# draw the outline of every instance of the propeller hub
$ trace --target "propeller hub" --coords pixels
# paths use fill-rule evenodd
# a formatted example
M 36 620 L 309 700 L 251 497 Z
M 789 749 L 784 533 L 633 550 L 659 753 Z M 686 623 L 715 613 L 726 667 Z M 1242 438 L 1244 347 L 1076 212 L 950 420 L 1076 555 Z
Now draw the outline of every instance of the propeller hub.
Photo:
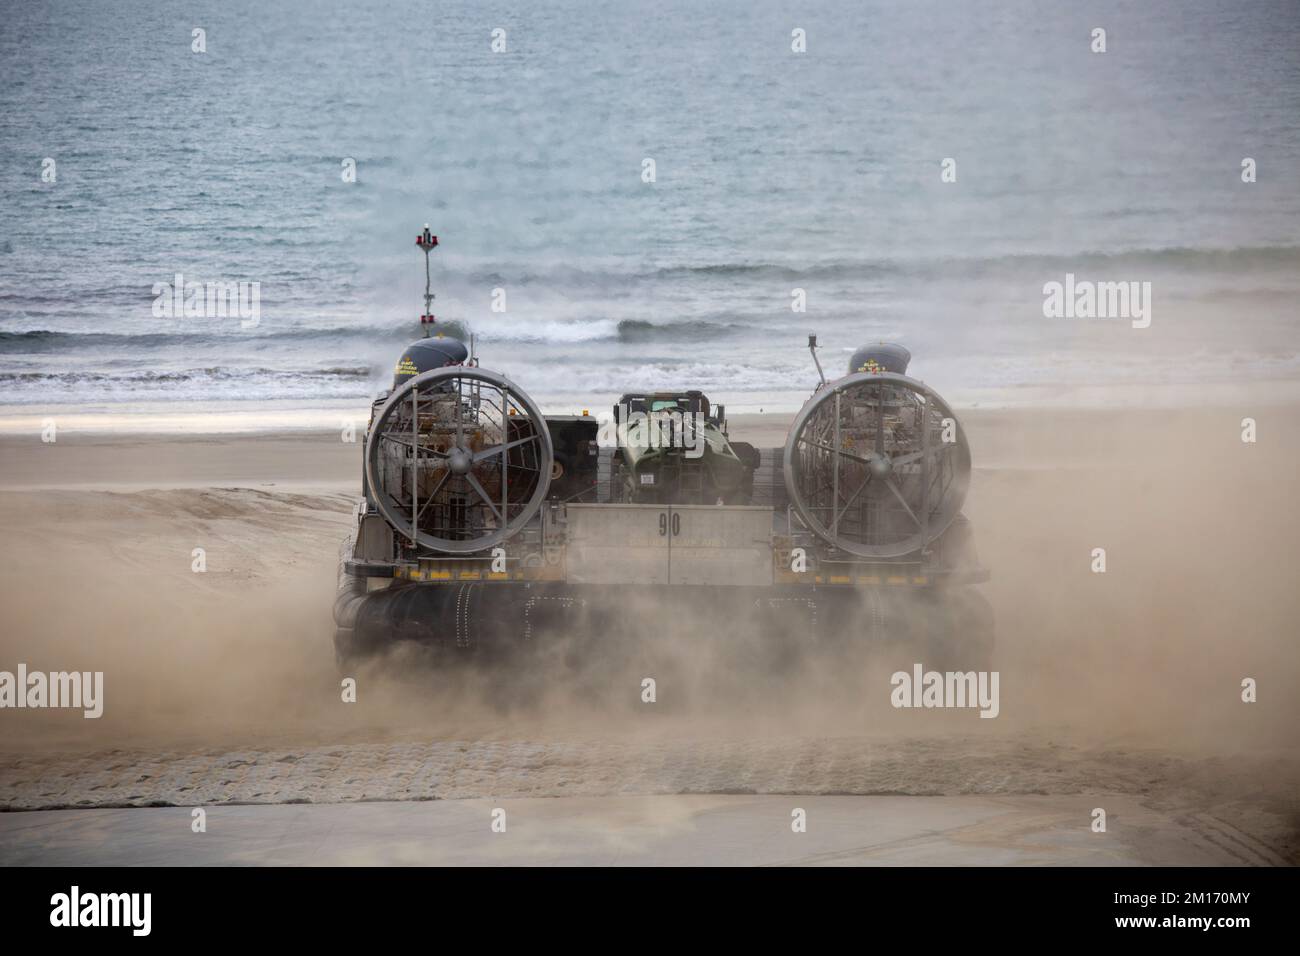
M 467 450 L 457 446 L 450 450 L 448 456 L 448 467 L 452 474 L 459 475 L 467 474 L 471 469 L 473 462 L 471 453 Z

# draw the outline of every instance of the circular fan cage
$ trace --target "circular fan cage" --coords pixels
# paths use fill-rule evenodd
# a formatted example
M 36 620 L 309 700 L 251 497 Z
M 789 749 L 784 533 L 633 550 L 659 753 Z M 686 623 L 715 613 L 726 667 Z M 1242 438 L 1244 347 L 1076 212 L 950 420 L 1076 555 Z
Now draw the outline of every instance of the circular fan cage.
M 919 381 L 900 374 L 864 372 L 847 376 L 820 389 L 802 408 L 794 420 L 784 451 L 784 471 L 789 500 L 806 526 L 830 545 L 854 555 L 869 558 L 897 558 L 920 551 L 945 531 L 960 511 L 969 482 L 970 455 L 964 432 L 952 411 L 939 395 Z
M 552 472 L 553 451 L 547 423 L 535 403 L 504 376 L 484 369 L 458 366 L 433 370 L 415 376 L 393 392 L 376 416 L 367 439 L 365 469 L 372 498 L 384 518 L 404 537 L 425 550 L 451 554 L 468 554 L 493 548 L 520 531 L 538 511 L 548 491 Z

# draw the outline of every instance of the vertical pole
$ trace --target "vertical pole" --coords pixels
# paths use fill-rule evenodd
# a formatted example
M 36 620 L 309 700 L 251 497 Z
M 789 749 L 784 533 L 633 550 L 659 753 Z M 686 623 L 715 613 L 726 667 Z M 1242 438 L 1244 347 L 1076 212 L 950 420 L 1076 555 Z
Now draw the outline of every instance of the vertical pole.
M 929 513 L 929 442 L 931 426 L 931 403 L 928 395 L 923 395 L 924 403 L 922 410 L 921 459 L 921 512 L 920 516 L 921 530 L 921 548 L 923 555 L 927 544 Z
M 418 524 L 419 439 L 418 424 L 418 388 L 412 388 L 412 506 L 411 535 L 412 545 L 417 544 Z
M 431 246 L 426 244 L 424 247 L 424 251 L 426 258 L 426 289 L 424 297 L 425 305 L 424 313 L 427 317 L 431 312 L 431 303 L 435 296 L 431 292 L 430 257 Z M 424 338 L 430 337 L 430 323 L 426 321 L 422 323 Z
M 839 514 L 839 476 L 841 452 L 841 402 L 842 390 L 836 387 L 835 394 L 835 407 L 834 440 L 835 452 L 833 462 L 833 488 L 831 532 L 833 537 L 837 534 Z
M 510 439 L 509 430 L 509 402 L 510 402 L 508 389 L 503 389 L 503 401 L 502 405 L 503 413 L 502 459 L 501 469 L 502 501 L 501 513 L 502 517 L 502 530 L 508 523 L 508 447 Z

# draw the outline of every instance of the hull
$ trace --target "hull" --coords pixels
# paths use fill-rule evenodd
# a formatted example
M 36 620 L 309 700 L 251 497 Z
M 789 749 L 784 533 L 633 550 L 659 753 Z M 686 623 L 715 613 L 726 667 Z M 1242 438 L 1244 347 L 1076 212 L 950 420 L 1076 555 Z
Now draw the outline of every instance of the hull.
M 899 644 L 928 663 L 977 663 L 988 658 L 993 642 L 993 618 L 984 599 L 971 587 L 905 592 L 886 588 L 813 589 L 803 586 L 735 587 L 652 586 L 615 588 L 567 583 L 470 582 L 457 584 L 406 584 L 366 593 L 358 583 L 345 583 L 335 606 L 337 655 L 342 662 L 382 653 L 397 644 L 411 642 L 447 659 L 508 659 L 561 644 L 574 652 L 608 653 L 613 647 L 652 647 L 656 641 L 681 641 L 802 655 L 819 648 L 885 648 Z

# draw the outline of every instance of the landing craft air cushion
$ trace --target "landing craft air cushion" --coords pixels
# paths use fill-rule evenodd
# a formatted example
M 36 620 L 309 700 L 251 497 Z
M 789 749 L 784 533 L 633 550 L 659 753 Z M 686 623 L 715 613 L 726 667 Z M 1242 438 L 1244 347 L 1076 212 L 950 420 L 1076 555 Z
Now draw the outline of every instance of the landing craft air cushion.
M 936 391 L 906 374 L 911 354 L 899 345 L 877 344 L 855 351 L 845 376 L 827 382 L 817 359 L 815 335 L 808 340 L 820 382 L 795 417 L 782 448 L 762 449 L 731 439 L 724 408 L 697 391 L 624 394 L 612 412 L 613 442 L 591 415 L 547 416 L 511 378 L 480 367 L 471 345 L 442 336 L 419 339 L 401 354 L 392 387 L 374 401 L 365 441 L 361 497 L 341 553 L 335 645 L 339 661 L 351 661 L 407 640 L 459 657 L 485 655 L 582 629 L 624 634 L 636 623 L 624 597 L 634 591 L 670 617 L 665 626 L 696 629 L 705 640 L 713 627 L 749 627 L 791 644 L 909 641 L 931 660 L 983 661 L 993 642 L 992 611 L 974 586 L 987 578 L 976 557 L 969 524 L 961 511 L 970 475 L 970 451 L 960 421 Z M 426 229 L 417 241 L 427 255 L 438 242 Z M 436 328 L 427 291 L 423 328 Z

